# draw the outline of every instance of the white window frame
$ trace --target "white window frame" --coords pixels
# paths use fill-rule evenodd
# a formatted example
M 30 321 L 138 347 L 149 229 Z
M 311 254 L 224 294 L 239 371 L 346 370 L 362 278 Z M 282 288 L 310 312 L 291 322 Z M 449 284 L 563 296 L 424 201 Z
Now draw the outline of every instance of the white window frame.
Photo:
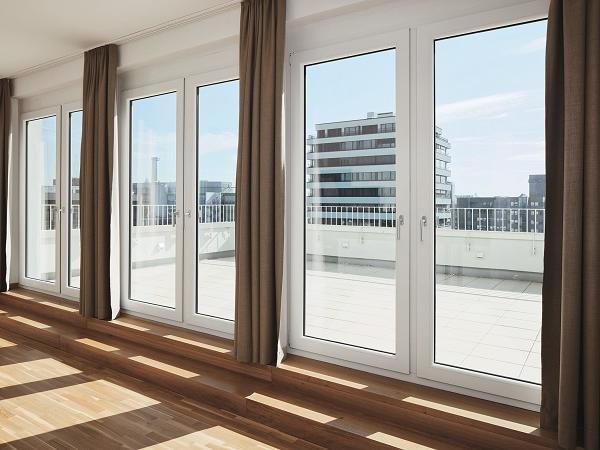
M 218 318 L 196 313 L 198 256 L 197 251 L 198 202 L 197 189 L 198 182 L 197 175 L 198 160 L 197 145 L 197 123 L 198 106 L 197 91 L 200 87 L 239 79 L 239 74 L 237 66 L 232 66 L 227 68 L 216 70 L 185 78 L 185 163 L 184 174 L 186 182 L 184 199 L 185 233 L 186 244 L 184 250 L 184 299 L 184 323 L 203 329 L 210 333 L 229 338 L 233 338 L 234 330 L 234 321 Z
M 121 180 L 120 188 L 121 214 L 121 308 L 127 312 L 135 312 L 158 319 L 164 319 L 176 322 L 183 322 L 183 245 L 184 223 L 182 211 L 184 193 L 183 188 L 184 184 L 183 161 L 184 155 L 183 148 L 184 126 L 184 79 L 180 79 L 150 85 L 134 89 L 126 90 L 120 93 L 119 112 L 119 144 Z M 170 308 L 130 299 L 129 278 L 130 268 L 129 264 L 130 232 L 129 227 L 130 217 L 130 107 L 131 101 L 173 92 L 177 95 L 176 119 L 176 177 L 177 181 L 176 190 L 176 209 L 180 213 L 177 221 L 176 254 L 175 308 Z
M 417 85 L 416 100 L 417 104 L 416 127 L 417 147 L 416 158 L 417 168 L 415 180 L 434 180 L 434 100 L 433 96 L 434 84 L 433 49 L 435 40 L 443 38 L 546 18 L 548 10 L 548 1 L 537 1 L 512 7 L 476 14 L 417 28 Z M 417 377 L 437 381 L 535 405 L 540 405 L 541 389 L 539 385 L 484 374 L 434 363 L 434 270 L 435 265 L 434 252 L 434 226 L 427 226 L 424 231 L 425 240 L 416 244 L 416 281 L 413 292 L 417 308 Z M 417 217 L 426 216 L 432 225 L 434 214 L 434 194 L 433 183 L 415 183 L 414 189 L 416 197 Z
M 403 215 L 406 224 L 409 220 L 410 180 L 409 136 L 410 86 L 409 69 L 410 65 L 409 30 L 405 29 L 394 32 L 372 36 L 338 44 L 304 51 L 291 55 L 290 126 L 291 140 L 289 156 L 290 191 L 289 204 L 298 206 L 290 208 L 291 231 L 289 241 L 291 268 L 296 268 L 295 274 L 288 277 L 290 286 L 289 321 L 289 352 L 303 352 L 349 362 L 406 373 L 410 373 L 409 256 L 402 258 L 398 255 L 409 255 L 410 243 L 409 226 L 400 226 L 400 239 L 395 239 L 396 245 L 396 354 L 390 354 L 305 336 L 303 331 L 304 287 L 304 213 L 303 209 L 305 192 L 304 177 L 305 166 L 304 125 L 304 67 L 308 65 L 392 48 L 396 48 L 396 162 L 398 174 L 396 180 L 397 216 Z
M 61 244 L 60 248 L 61 258 L 61 293 L 72 299 L 79 299 L 79 294 L 80 290 L 69 285 L 69 255 L 70 211 L 69 199 L 70 197 L 70 168 L 71 160 L 70 137 L 70 114 L 74 112 L 82 111 L 82 102 L 75 102 L 62 105 L 62 125 L 61 172 L 61 207 L 62 211 L 61 218 Z
M 26 202 L 27 144 L 27 122 L 52 116 L 56 117 L 56 182 L 60 184 L 61 176 L 61 162 L 62 158 L 61 139 L 61 124 L 62 118 L 60 105 L 21 114 L 20 119 L 20 200 L 20 226 L 24 235 L 20 242 L 20 258 L 19 285 L 55 295 L 61 293 L 61 215 L 57 210 L 55 228 L 56 236 L 55 259 L 55 282 L 49 282 L 26 277 L 26 242 L 27 238 L 26 219 Z M 61 189 L 57 185 L 56 194 L 56 206 L 61 205 Z

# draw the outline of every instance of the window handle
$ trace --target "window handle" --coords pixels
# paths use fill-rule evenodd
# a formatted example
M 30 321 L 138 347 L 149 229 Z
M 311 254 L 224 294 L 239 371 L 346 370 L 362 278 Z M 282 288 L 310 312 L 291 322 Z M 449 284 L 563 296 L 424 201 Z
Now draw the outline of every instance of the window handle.
M 423 215 L 420 220 L 420 241 L 423 242 L 424 240 L 424 227 L 428 226 L 427 225 L 427 217 Z
M 177 217 L 179 217 L 180 213 L 180 211 L 179 210 L 175 210 L 173 216 L 173 227 L 176 227 L 177 221 Z
M 398 217 L 396 228 L 396 236 L 397 240 L 400 240 L 400 227 L 404 225 L 405 221 L 404 215 L 400 214 Z

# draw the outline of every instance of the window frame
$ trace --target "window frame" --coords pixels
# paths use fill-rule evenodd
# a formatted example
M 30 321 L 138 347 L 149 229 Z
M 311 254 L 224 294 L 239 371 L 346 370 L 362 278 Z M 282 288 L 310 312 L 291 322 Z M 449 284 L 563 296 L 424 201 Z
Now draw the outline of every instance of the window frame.
M 70 168 L 71 162 L 71 154 L 70 141 L 71 131 L 70 127 L 71 121 L 71 113 L 82 111 L 82 101 L 65 104 L 62 107 L 62 116 L 61 120 L 62 124 L 61 175 L 61 207 L 63 212 L 61 216 L 65 220 L 61 220 L 61 243 L 60 248 L 61 256 L 61 293 L 71 298 L 79 300 L 79 295 L 80 289 L 73 287 L 69 285 L 70 269 L 70 255 L 69 251 L 70 241 L 70 184 L 71 172 Z
M 183 318 L 184 322 L 210 334 L 232 339 L 234 335 L 234 321 L 205 315 L 197 313 L 197 274 L 198 264 L 197 241 L 198 219 L 197 215 L 198 207 L 198 161 L 197 142 L 198 88 L 240 79 L 238 66 L 231 66 L 226 68 L 210 71 L 185 78 L 185 162 L 184 175 L 186 182 L 184 198 L 184 205 L 186 228 L 186 244 L 184 248 L 184 293 Z M 192 215 L 187 216 L 188 210 Z
M 427 226 L 424 231 L 426 240 L 416 244 L 416 260 L 412 260 L 416 269 L 416 280 L 413 291 L 417 312 L 417 358 L 416 373 L 419 378 L 440 382 L 513 400 L 526 404 L 535 409 L 541 400 L 541 386 L 533 384 L 434 363 L 435 327 L 434 273 L 435 269 L 434 238 L 435 226 Z M 523 23 L 547 18 L 547 2 L 539 1 L 462 17 L 417 28 L 417 40 L 416 44 L 417 58 L 416 76 L 417 82 L 416 102 L 418 106 L 415 117 L 416 127 L 416 179 L 425 180 L 434 180 L 434 125 L 434 40 Z M 417 217 L 423 216 L 434 219 L 434 182 L 429 186 L 415 185 L 415 204 L 418 211 Z
M 55 180 L 60 183 L 61 178 L 61 161 L 62 157 L 61 140 L 62 121 L 61 106 L 59 105 L 20 114 L 20 156 L 19 160 L 20 170 L 20 212 L 19 216 L 20 222 L 20 228 L 24 235 L 20 242 L 19 254 L 20 256 L 19 285 L 55 295 L 61 295 L 61 259 L 61 216 L 57 208 L 55 231 L 56 235 L 55 254 L 55 282 L 49 282 L 31 278 L 26 276 L 27 246 L 27 134 L 27 123 L 34 120 L 51 117 L 55 117 L 56 123 L 56 171 Z M 57 185 L 56 194 L 56 206 L 60 207 L 62 201 L 61 196 L 61 189 Z
M 396 190 L 405 194 L 405 198 L 397 198 L 397 220 L 400 215 L 409 216 L 409 205 L 400 203 L 409 199 L 409 112 L 410 106 L 409 85 L 410 47 L 409 32 L 408 28 L 389 33 L 379 34 L 338 44 L 316 48 L 293 54 L 290 59 L 290 94 L 291 102 L 289 131 L 291 139 L 289 146 L 289 205 L 305 205 L 305 95 L 304 91 L 305 66 L 395 48 L 396 52 L 396 93 L 396 170 L 402 170 L 402 176 L 396 176 Z M 288 276 L 289 287 L 287 327 L 288 333 L 288 348 L 290 352 L 317 358 L 322 357 L 351 364 L 356 364 L 408 374 L 410 370 L 409 268 L 409 257 L 400 259 L 399 255 L 409 255 L 409 228 L 405 226 L 400 228 L 401 239 L 395 238 L 396 252 L 396 316 L 395 327 L 396 353 L 392 354 L 325 340 L 304 335 L 304 316 L 305 294 L 304 290 L 305 226 L 305 216 L 303 208 L 289 208 L 290 232 L 287 242 L 289 250 L 290 272 L 292 267 L 302 268 L 302 276 Z
M 183 273 L 183 256 L 184 222 L 182 214 L 184 177 L 183 171 L 184 103 L 184 78 L 179 78 L 170 81 L 148 85 L 120 92 L 119 111 L 119 144 L 120 202 L 121 268 L 120 272 L 121 294 L 120 304 L 122 312 L 132 312 L 142 317 L 148 316 L 157 320 L 166 320 L 174 322 L 183 322 L 183 291 L 182 287 Z M 176 193 L 177 197 L 176 210 L 180 212 L 177 223 L 176 246 L 175 309 L 134 300 L 130 298 L 130 201 L 130 171 L 131 135 L 130 131 L 131 122 L 130 118 L 132 101 L 169 93 L 176 93 L 177 104 L 176 109 Z

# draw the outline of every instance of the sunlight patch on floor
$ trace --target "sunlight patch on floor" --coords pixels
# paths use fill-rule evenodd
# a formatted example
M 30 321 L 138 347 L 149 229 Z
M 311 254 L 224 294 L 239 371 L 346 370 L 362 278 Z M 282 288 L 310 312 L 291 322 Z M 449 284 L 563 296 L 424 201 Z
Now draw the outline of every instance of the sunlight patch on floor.
M 61 362 L 51 358 L 35 360 L 24 362 L 4 365 L 0 366 L 0 388 L 18 385 L 81 373 L 80 371 Z
M 246 398 L 284 411 L 290 413 L 321 423 L 328 423 L 337 420 L 337 418 L 306 408 L 287 402 L 279 400 L 256 392 L 246 397 Z
M 166 372 L 186 378 L 192 378 L 198 376 L 199 374 L 190 371 L 156 360 L 142 356 L 135 356 L 133 357 L 129 357 L 129 359 Z
M 434 450 L 433 448 L 408 440 L 381 432 L 377 432 L 367 436 L 368 438 L 381 443 L 405 450 Z
M 81 339 L 76 339 L 77 342 L 96 348 L 103 351 L 110 352 L 118 351 L 120 349 L 113 346 L 88 338 L 79 338 Z
M 458 416 L 464 417 L 475 420 L 519 431 L 521 432 L 530 433 L 537 430 L 539 428 L 490 416 L 459 408 L 414 397 L 406 397 L 403 401 L 452 414 Z
M 275 448 L 221 426 L 215 426 L 183 436 L 161 443 L 147 447 L 144 449 L 161 450 L 175 450 L 192 448 L 234 450 L 234 449 L 263 450 L 274 450 Z
M 229 349 L 208 344 L 193 340 L 174 335 L 166 335 L 165 338 L 180 342 L 199 347 L 214 351 L 221 353 L 229 353 L 230 351 Z
M 6 443 L 61 429 L 159 404 L 156 400 L 104 380 L 98 380 L 90 382 L 3 400 L 0 400 L 0 443 Z
M 14 347 L 18 344 L 16 344 L 10 341 L 0 338 L 0 348 Z
M 46 329 L 51 328 L 51 326 L 31 319 L 19 316 L 12 316 L 14 317 L 10 317 L 10 319 L 39 329 Z

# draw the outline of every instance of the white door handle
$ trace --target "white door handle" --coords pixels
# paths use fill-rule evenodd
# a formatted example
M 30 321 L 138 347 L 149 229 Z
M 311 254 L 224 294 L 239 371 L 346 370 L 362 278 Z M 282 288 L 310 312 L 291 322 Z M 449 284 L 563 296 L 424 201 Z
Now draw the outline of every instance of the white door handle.
M 420 220 L 420 240 L 423 241 L 424 241 L 424 227 L 428 226 L 427 225 L 427 217 L 423 215 Z

